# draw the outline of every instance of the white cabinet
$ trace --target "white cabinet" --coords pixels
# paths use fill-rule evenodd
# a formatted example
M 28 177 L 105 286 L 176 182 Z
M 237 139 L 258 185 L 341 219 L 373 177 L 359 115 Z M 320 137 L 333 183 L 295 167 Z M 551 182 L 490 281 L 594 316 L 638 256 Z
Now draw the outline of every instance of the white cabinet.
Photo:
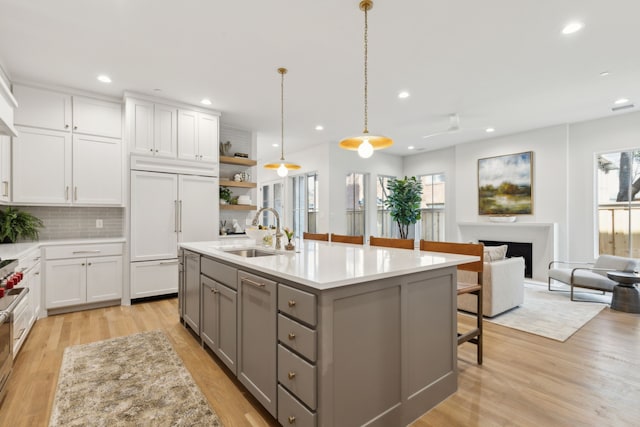
M 169 158 L 177 158 L 177 107 L 137 99 L 127 98 L 126 105 L 127 123 L 129 144 L 131 152 Z
M 45 248 L 46 267 L 45 282 L 45 305 L 47 309 L 51 309 L 91 303 L 117 300 L 119 304 L 122 293 L 123 272 L 122 265 L 122 244 L 118 243 L 105 244 L 62 246 L 53 246 Z
M 195 111 L 181 109 L 178 112 L 178 158 L 186 160 L 195 160 L 211 162 L 217 162 L 218 158 L 219 126 L 219 121 L 217 116 Z
M 43 129 L 18 127 L 18 136 L 13 141 L 13 201 L 19 203 L 64 204 L 71 203 L 70 193 L 71 189 L 71 167 L 72 155 L 71 134 L 67 132 Z
M 177 260 L 157 260 L 155 261 L 148 261 L 131 263 L 131 299 L 178 293 L 178 282 L 179 266 Z
M 81 96 L 71 95 L 49 90 L 14 84 L 13 91 L 19 105 L 15 112 L 15 124 L 19 125 L 46 129 L 108 137 L 121 139 L 122 134 L 122 108 L 120 103 L 107 101 Z
M 73 123 L 72 118 L 71 96 L 63 93 L 20 85 L 13 85 L 13 93 L 18 102 L 18 107 L 15 111 L 14 116 L 14 123 L 18 125 L 70 132 Z
M 213 240 L 217 237 L 218 221 L 218 191 L 217 178 L 190 175 L 132 170 L 131 175 L 131 298 L 139 298 L 145 296 L 158 295 L 178 292 L 178 283 L 177 246 L 179 241 Z M 146 278 L 161 275 L 151 271 L 155 269 L 166 269 L 166 265 L 160 262 L 171 262 L 171 276 L 175 276 L 175 280 L 169 287 L 164 279 L 156 283 Z M 138 265 L 138 263 L 152 260 L 151 264 Z
M 13 330 L 13 338 L 14 360 L 20 350 L 35 322 L 39 318 L 41 307 L 41 286 L 40 263 L 40 249 L 38 248 L 30 251 L 24 256 L 19 259 L 19 265 L 17 270 L 23 273 L 22 280 L 18 283 L 18 287 L 23 287 L 29 289 L 20 304 L 14 309 Z
M 97 205 L 122 205 L 122 147 L 121 140 L 96 136 L 70 134 L 66 132 L 24 127 L 18 127 L 19 136 L 14 138 L 13 151 L 13 201 L 19 203 Z
M 8 136 L 0 135 L 0 202 L 10 202 L 11 200 L 11 141 Z

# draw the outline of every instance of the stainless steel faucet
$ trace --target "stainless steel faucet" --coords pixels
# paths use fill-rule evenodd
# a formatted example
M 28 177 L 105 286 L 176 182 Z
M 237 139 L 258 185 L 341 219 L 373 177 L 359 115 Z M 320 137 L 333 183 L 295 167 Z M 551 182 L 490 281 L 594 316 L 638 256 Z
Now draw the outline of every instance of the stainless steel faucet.
M 278 212 L 272 208 L 267 207 L 265 208 L 261 208 L 256 214 L 252 222 L 252 226 L 257 226 L 260 214 L 264 211 L 269 211 L 273 213 L 276 219 L 276 241 L 275 248 L 276 250 L 281 249 L 281 238 L 283 235 L 281 231 L 280 224 L 280 220 Z

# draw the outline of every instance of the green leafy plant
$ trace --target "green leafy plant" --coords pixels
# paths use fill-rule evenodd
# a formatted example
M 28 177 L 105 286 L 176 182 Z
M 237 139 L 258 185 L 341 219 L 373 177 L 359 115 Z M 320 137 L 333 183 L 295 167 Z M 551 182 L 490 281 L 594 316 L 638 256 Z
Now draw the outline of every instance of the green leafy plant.
M 422 198 L 422 184 L 415 176 L 408 178 L 405 175 L 404 179 L 392 179 L 388 182 L 387 189 L 391 192 L 385 201 L 385 205 L 389 210 L 390 216 L 398 225 L 400 237 L 406 240 L 410 224 L 414 224 L 421 218 L 420 211 L 420 205 Z
M 21 211 L 13 207 L 9 207 L 5 210 L 0 210 L 0 240 L 3 242 L 15 242 L 19 239 L 24 239 L 37 240 L 39 229 L 44 227 L 43 222 L 38 218 L 27 212 Z
M 219 195 L 220 199 L 226 201 L 228 204 L 230 201 L 232 196 L 232 192 L 229 188 L 224 186 L 220 186 L 219 191 Z

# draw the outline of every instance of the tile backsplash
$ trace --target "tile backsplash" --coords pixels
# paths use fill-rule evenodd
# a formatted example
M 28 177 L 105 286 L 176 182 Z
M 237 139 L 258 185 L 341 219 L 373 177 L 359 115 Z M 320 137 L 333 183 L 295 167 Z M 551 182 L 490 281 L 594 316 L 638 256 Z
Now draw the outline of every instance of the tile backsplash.
M 124 208 L 120 207 L 56 207 L 34 206 L 20 206 L 16 208 L 30 213 L 42 220 L 45 227 L 39 231 L 39 240 L 45 240 L 84 238 L 108 238 L 124 236 Z M 96 228 L 96 220 L 102 220 L 103 228 Z

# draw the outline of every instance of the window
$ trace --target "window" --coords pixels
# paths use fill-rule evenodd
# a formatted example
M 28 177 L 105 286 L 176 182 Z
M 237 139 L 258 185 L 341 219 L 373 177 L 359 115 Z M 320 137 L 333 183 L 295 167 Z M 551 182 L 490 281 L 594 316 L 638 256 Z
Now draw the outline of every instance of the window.
M 599 254 L 609 254 L 636 258 L 640 257 L 640 150 L 634 150 L 597 155 L 597 202 L 599 246 Z
M 279 182 L 275 182 L 269 184 L 263 185 L 261 189 L 262 197 L 262 207 L 267 207 L 274 208 L 280 216 L 281 220 L 283 220 L 283 201 L 282 197 L 283 193 L 283 184 Z M 276 225 L 275 216 L 271 213 L 267 211 L 262 213 L 262 225 L 269 226 Z
M 295 176 L 291 178 L 293 191 L 293 230 L 295 236 L 301 236 L 304 231 L 315 233 L 317 232 L 317 218 L 319 210 L 319 206 L 318 199 L 319 195 L 318 190 L 318 176 L 316 172 L 303 175 Z
M 425 240 L 438 241 L 445 241 L 445 178 L 444 174 L 431 174 L 429 175 L 423 175 L 419 177 L 423 185 L 423 189 L 421 207 L 421 238 Z
M 393 228 L 395 223 L 391 218 L 389 211 L 389 209 L 384 205 L 388 197 L 389 191 L 387 187 L 390 180 L 395 178 L 390 176 L 378 176 L 376 187 L 377 223 L 377 232 L 380 237 L 393 237 Z
M 365 183 L 365 174 L 351 173 L 346 176 L 346 235 L 365 235 L 365 225 L 366 203 L 365 196 L 366 192 Z

